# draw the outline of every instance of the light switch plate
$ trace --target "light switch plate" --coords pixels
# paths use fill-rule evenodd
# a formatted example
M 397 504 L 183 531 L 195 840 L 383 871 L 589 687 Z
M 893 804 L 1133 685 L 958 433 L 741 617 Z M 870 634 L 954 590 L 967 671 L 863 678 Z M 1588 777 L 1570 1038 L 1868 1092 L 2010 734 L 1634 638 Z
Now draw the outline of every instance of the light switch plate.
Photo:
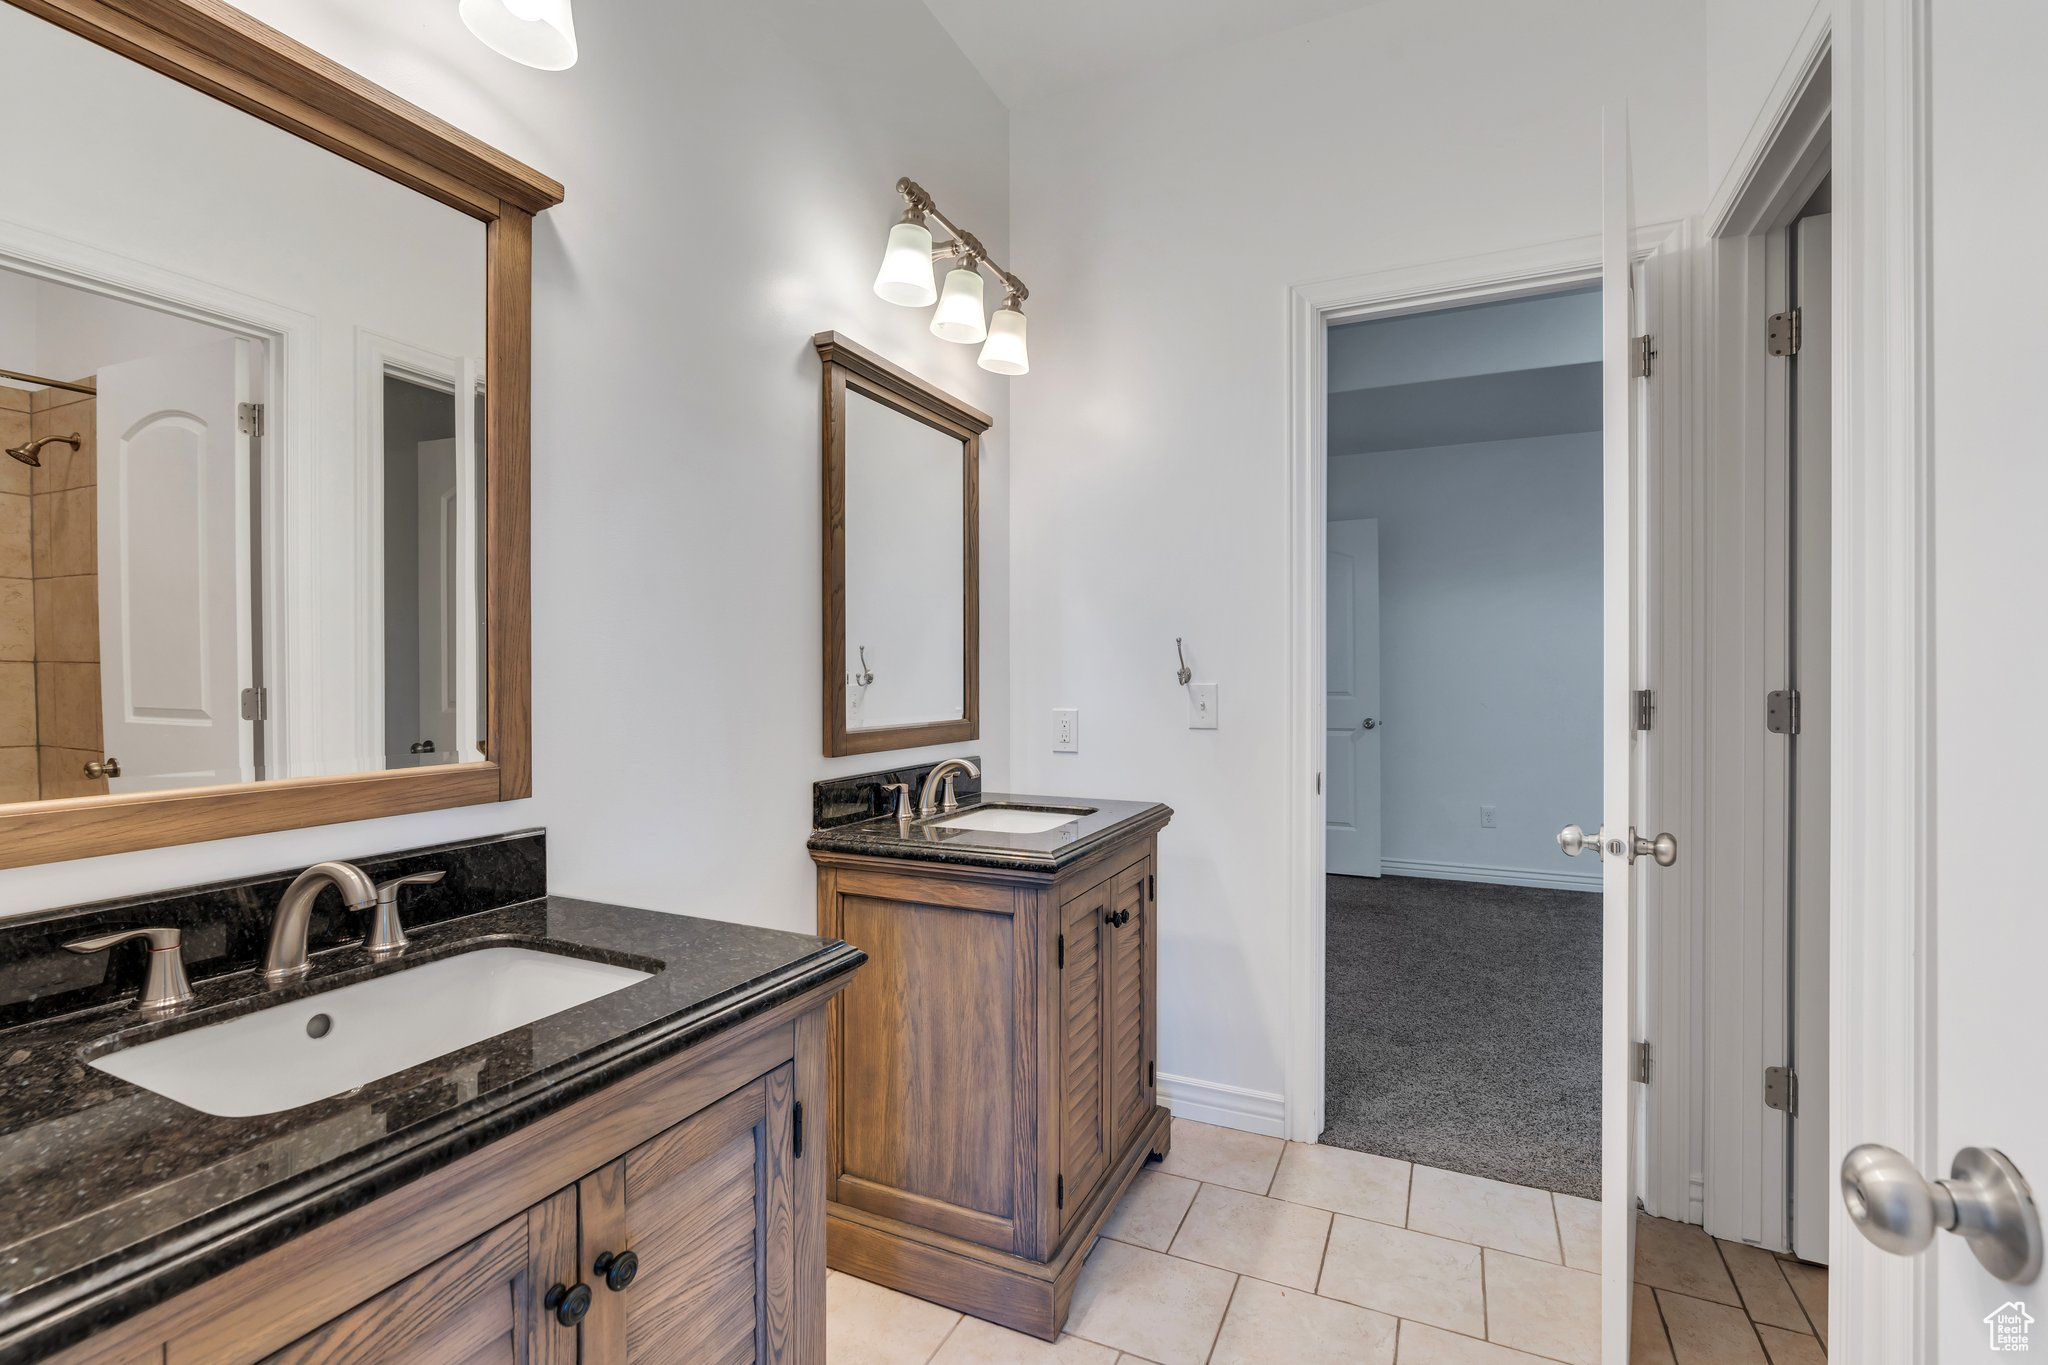
M 1079 711 L 1075 708 L 1055 708 L 1053 712 L 1054 722 L 1054 736 L 1053 751 L 1063 753 L 1077 753 L 1079 749 Z
M 1218 729 L 1218 685 L 1213 683 L 1192 683 L 1187 687 L 1190 709 L 1189 729 Z
M 1496 811 L 1493 805 L 1481 805 L 1480 810 L 1480 827 L 1489 829 L 1496 828 Z

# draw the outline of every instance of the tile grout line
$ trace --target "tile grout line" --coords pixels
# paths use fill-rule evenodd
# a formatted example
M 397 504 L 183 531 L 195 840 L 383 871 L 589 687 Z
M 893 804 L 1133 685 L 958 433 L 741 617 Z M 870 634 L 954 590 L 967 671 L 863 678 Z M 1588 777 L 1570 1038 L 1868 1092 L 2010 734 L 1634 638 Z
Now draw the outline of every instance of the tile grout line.
M 1653 1313 L 1655 1314 L 1659 1333 L 1665 1344 L 1667 1356 L 1675 1363 L 1677 1359 L 1676 1345 L 1662 1311 L 1660 1291 L 1651 1287 Z
M 1318 1297 L 1322 1297 L 1320 1292 L 1322 1279 L 1326 1270 L 1328 1253 L 1334 1238 L 1334 1224 L 1337 1214 L 1333 1211 L 1329 1211 L 1329 1222 L 1326 1228 L 1324 1244 L 1319 1261 L 1315 1285 L 1311 1292 Z
M 1791 1283 L 1789 1275 L 1785 1271 L 1783 1262 L 1774 1256 L 1773 1259 L 1782 1281 L 1798 1307 L 1803 1319 L 1807 1322 L 1809 1331 L 1822 1346 L 1823 1355 L 1826 1351 L 1825 1344 L 1821 1342 L 1818 1326 L 1814 1323 L 1812 1313 L 1807 1307 L 1804 1297 L 1798 1292 L 1798 1288 Z
M 1750 1326 L 1752 1336 L 1767 1363 L 1771 1358 L 1768 1347 L 1763 1340 L 1756 1321 L 1749 1307 L 1746 1294 L 1728 1262 L 1720 1239 L 1709 1235 L 1709 1239 L 1737 1296 L 1745 1322 Z M 1805 1308 L 1801 1304 L 1802 1314 Z
M 966 1315 L 962 1313 L 956 1313 L 954 1323 L 950 1325 L 947 1332 L 934 1347 L 932 1351 L 926 1358 L 926 1365 L 936 1360 L 946 1345 L 966 1319 Z
M 1553 1216 L 1553 1230 L 1556 1237 L 1560 1265 L 1568 1265 L 1562 1242 L 1561 1214 L 1557 1204 L 1557 1193 L 1553 1191 L 1550 1195 L 1550 1200 Z
M 1213 1354 L 1234 1302 L 1236 1292 L 1244 1277 L 1240 1275 L 1234 1275 L 1231 1291 L 1226 1300 L 1225 1310 L 1219 1318 L 1218 1324 L 1207 1349 L 1203 1353 L 1202 1362 L 1206 1365 Z

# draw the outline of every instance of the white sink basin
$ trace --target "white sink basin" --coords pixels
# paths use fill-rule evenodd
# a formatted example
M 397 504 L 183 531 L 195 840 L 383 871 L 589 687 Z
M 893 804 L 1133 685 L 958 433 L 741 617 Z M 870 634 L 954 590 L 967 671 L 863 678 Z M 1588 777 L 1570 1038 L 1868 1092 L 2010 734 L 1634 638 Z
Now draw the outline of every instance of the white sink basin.
M 1078 820 L 1083 812 L 1053 811 L 1006 807 L 990 807 L 971 811 L 935 822 L 937 828 L 1018 834 L 1029 834 L 1047 832 Z
M 107 1054 L 91 1066 L 205 1113 L 240 1118 L 285 1110 L 325 1099 L 648 979 L 648 972 L 506 945 L 458 954 Z M 329 1020 L 323 1031 L 315 1017 Z

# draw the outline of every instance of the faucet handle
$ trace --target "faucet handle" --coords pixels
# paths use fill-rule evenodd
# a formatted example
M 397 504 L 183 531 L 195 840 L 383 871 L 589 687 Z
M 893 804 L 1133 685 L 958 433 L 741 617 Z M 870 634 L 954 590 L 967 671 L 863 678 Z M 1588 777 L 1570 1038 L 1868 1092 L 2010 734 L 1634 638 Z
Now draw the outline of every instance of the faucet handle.
M 82 955 L 100 952 L 131 939 L 144 938 L 149 945 L 147 978 L 135 1009 L 156 1014 L 172 1013 L 185 1007 L 194 998 L 182 961 L 182 931 L 173 927 L 146 927 L 112 932 L 69 942 L 63 945 L 69 951 Z
M 894 809 L 891 813 L 900 818 L 910 816 L 912 799 L 910 784 L 906 782 L 886 783 L 883 788 L 885 794 L 892 793 L 897 797 Z
M 380 959 L 396 955 L 409 945 L 398 912 L 400 891 L 407 886 L 441 883 L 446 874 L 442 869 L 400 877 L 375 884 L 376 903 L 366 945 L 367 950 L 373 958 Z

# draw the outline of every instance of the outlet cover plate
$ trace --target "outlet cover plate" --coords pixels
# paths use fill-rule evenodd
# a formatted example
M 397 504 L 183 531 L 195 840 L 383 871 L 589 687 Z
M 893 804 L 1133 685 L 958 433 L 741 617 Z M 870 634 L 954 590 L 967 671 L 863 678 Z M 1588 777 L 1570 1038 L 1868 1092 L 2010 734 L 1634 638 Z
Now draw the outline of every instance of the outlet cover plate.
M 1079 749 L 1079 712 L 1077 708 L 1055 708 L 1053 712 L 1054 722 L 1054 736 L 1053 751 L 1057 753 L 1077 753 Z

